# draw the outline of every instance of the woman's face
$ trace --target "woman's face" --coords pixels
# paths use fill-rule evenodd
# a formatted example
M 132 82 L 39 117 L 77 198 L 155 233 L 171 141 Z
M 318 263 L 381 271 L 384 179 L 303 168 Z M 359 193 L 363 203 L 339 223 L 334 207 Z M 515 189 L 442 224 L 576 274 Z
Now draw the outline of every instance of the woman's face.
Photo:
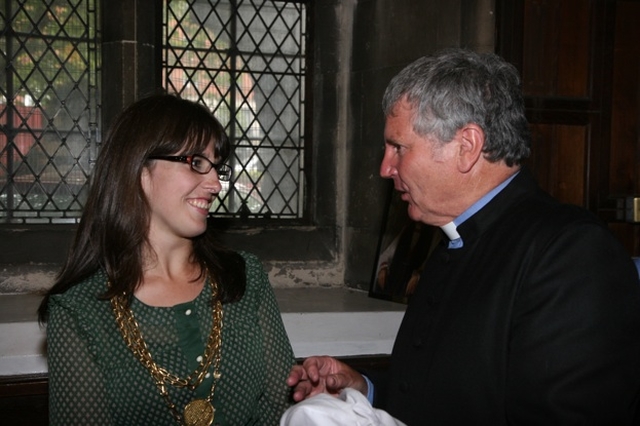
M 220 191 L 222 187 L 215 169 L 206 174 L 200 174 L 192 170 L 188 163 L 159 160 L 151 160 L 149 167 L 144 168 L 141 179 L 142 186 L 150 207 L 150 218 L 149 237 L 153 240 L 157 239 L 184 238 L 190 239 L 203 233 L 206 229 L 208 212 L 213 200 Z M 212 142 L 202 154 L 211 161 L 215 163 L 213 144 Z M 175 155 L 188 155 L 194 153 L 188 152 Z

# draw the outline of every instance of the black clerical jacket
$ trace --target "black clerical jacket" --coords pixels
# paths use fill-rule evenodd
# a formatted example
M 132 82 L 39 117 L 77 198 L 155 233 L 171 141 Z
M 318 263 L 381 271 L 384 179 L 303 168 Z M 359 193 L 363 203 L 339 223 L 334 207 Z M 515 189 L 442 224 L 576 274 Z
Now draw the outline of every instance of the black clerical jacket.
M 640 286 L 637 273 L 629 255 L 604 225 L 588 212 L 578 207 L 560 204 L 541 191 L 528 171 L 522 170 L 502 192 L 458 228 L 464 244 L 461 249 L 448 249 L 445 240 L 429 257 L 416 292 L 411 298 L 394 346 L 388 381 L 376 383 L 376 404 L 410 426 L 475 425 L 631 425 L 640 394 Z

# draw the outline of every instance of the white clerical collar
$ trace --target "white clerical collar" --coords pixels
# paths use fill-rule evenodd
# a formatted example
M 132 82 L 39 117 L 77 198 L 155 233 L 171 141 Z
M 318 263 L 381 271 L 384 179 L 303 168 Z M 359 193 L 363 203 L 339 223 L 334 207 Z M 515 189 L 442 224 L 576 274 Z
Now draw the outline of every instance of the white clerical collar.
M 452 222 L 450 222 L 440 227 L 450 240 L 453 241 L 461 238 L 457 230 L 457 225 Z
M 508 178 L 499 185 L 490 191 L 459 216 L 449 223 L 440 227 L 450 240 L 448 247 L 451 249 L 455 249 L 463 247 L 463 241 L 457 230 L 457 227 L 481 209 L 487 204 L 512 181 L 519 172 L 518 171 Z
M 457 226 L 453 221 L 447 224 L 440 227 L 450 240 L 447 248 L 453 249 L 457 249 L 463 247 L 463 241 L 457 230 Z

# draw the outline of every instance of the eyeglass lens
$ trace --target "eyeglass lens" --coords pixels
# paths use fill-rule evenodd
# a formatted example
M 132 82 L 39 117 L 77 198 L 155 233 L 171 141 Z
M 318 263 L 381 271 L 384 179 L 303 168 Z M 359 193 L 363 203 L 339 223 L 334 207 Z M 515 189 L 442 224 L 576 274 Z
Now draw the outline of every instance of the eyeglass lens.
M 204 174 L 209 173 L 213 167 L 218 175 L 218 176 L 221 181 L 226 181 L 230 180 L 231 174 L 231 169 L 228 165 L 224 164 L 215 164 L 205 157 L 198 154 L 192 155 L 190 166 L 193 170 L 199 173 Z

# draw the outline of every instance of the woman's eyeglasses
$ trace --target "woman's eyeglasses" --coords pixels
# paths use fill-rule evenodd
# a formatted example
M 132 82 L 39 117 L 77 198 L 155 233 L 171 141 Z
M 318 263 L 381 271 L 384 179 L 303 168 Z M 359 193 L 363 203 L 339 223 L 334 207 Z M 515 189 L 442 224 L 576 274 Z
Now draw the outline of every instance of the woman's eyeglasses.
M 232 174 L 232 170 L 230 166 L 226 164 L 216 164 L 212 162 L 206 157 L 199 154 L 192 154 L 194 155 L 182 156 L 149 156 L 148 159 L 158 160 L 162 160 L 185 163 L 190 165 L 191 169 L 195 172 L 201 174 L 207 174 L 214 168 L 220 181 L 230 181 Z

